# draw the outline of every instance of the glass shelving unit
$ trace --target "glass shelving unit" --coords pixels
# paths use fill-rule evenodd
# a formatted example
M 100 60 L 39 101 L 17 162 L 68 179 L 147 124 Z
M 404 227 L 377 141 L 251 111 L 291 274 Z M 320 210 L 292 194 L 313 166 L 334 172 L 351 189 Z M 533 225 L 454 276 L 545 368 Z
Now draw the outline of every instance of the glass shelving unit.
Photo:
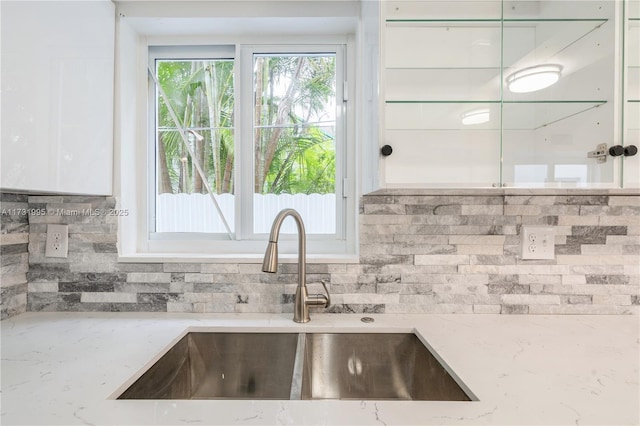
M 559 1 L 521 2 L 484 1 L 416 2 L 388 1 L 385 6 L 384 29 L 384 143 L 394 147 L 393 155 L 383 159 L 386 186 L 473 187 L 510 186 L 573 187 L 616 186 L 615 163 L 597 164 L 585 155 L 600 143 L 614 144 L 616 62 L 614 58 L 615 32 L 615 6 L 610 1 L 586 1 L 577 10 L 574 2 Z M 558 64 L 562 66 L 562 77 L 556 84 L 546 89 L 529 93 L 510 93 L 504 81 L 512 72 L 537 64 Z M 468 114 L 475 114 L 478 120 L 464 122 Z
M 625 47 L 624 64 L 625 82 L 623 122 L 623 140 L 625 146 L 634 145 L 640 148 L 640 0 L 628 0 L 625 5 L 625 33 L 624 41 Z M 640 187 L 640 159 L 636 156 L 625 158 L 623 165 L 624 182 L 633 187 Z

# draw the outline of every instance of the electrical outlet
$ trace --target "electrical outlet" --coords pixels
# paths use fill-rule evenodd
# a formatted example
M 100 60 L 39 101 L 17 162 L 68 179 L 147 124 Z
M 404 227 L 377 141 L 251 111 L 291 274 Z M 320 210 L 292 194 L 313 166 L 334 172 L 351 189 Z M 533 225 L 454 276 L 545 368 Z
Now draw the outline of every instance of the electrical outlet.
M 68 225 L 57 225 L 49 224 L 47 227 L 47 233 L 45 249 L 45 257 L 59 257 L 66 258 L 68 254 Z
M 555 259 L 555 228 L 548 226 L 522 226 L 521 233 L 521 259 Z

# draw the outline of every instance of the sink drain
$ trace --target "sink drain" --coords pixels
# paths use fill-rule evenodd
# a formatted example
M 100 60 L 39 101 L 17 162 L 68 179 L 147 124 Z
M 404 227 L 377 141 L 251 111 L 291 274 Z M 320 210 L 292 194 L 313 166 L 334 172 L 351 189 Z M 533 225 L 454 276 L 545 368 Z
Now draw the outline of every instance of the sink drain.
M 374 322 L 374 318 L 370 317 L 363 317 L 362 316 L 361 321 L 365 323 L 370 323 Z

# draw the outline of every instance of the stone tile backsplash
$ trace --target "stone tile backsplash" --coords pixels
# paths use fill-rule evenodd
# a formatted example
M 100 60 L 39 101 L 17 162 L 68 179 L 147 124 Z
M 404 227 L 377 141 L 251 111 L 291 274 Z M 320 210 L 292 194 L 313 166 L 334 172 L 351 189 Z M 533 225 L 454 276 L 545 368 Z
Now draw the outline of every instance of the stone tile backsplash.
M 629 313 L 638 310 L 640 247 L 640 197 L 615 195 L 521 195 L 481 196 L 421 196 L 384 194 L 363 197 L 364 214 L 361 218 L 361 261 L 363 267 L 379 274 L 395 274 L 400 277 L 390 291 L 400 294 L 399 304 L 385 304 L 385 312 L 531 313 L 559 314 L 574 313 L 610 314 Z M 520 260 L 520 229 L 522 225 L 552 225 L 556 231 L 556 258 L 552 260 Z
M 1 212 L 0 231 L 0 320 L 25 312 L 27 303 L 27 271 L 29 266 L 28 261 L 29 224 L 28 219 L 28 197 L 24 195 L 9 194 L 1 193 L 0 198 L 0 208 Z
M 360 212 L 360 263 L 308 264 L 308 283 L 316 283 L 323 279 L 329 282 L 333 305 L 328 312 L 559 314 L 625 314 L 638 312 L 640 303 L 640 195 L 584 195 L 578 194 L 512 195 L 505 191 L 497 195 L 479 191 L 478 195 L 418 195 L 406 190 L 391 190 L 362 196 Z M 27 224 L 12 216 L 6 227 L 29 233 L 28 295 L 25 281 L 16 276 L 10 280 L 16 284 L 3 285 L 3 319 L 10 303 L 27 298 L 27 311 L 159 311 L 182 312 L 291 312 L 297 279 L 296 264 L 284 264 L 276 275 L 261 273 L 261 263 L 119 263 L 117 259 L 117 218 L 108 216 L 72 215 L 73 210 L 102 209 L 115 206 L 115 199 L 106 197 L 50 196 L 29 196 L 28 207 L 60 213 L 41 216 L 31 215 Z M 520 231 L 521 225 L 552 225 L 556 229 L 555 260 L 520 260 Z M 69 257 L 65 259 L 44 257 L 46 223 L 69 224 Z M 10 275 L 26 273 L 25 267 L 10 266 L 26 258 L 24 253 L 7 255 L 11 264 L 3 265 L 3 283 L 6 271 L 21 270 Z M 7 247 L 25 245 L 25 237 L 12 237 L 14 243 L 2 245 L 3 253 L 20 249 Z M 310 284 L 310 292 L 322 291 L 319 285 Z M 5 300 L 5 294 L 17 294 Z M 3 239 L 6 231 L 3 217 Z

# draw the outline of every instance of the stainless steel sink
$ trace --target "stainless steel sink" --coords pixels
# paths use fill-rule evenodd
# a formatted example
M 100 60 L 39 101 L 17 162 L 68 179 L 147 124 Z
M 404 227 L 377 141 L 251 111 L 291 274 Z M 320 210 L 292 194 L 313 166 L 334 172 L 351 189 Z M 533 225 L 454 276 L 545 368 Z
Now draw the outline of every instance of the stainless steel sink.
M 191 332 L 181 339 L 124 392 L 117 399 L 307 399 L 412 400 L 470 401 L 470 397 L 414 333 L 227 333 Z
M 301 399 L 376 399 L 469 401 L 470 399 L 452 377 L 413 333 L 378 333 L 356 334 L 334 333 L 315 333 L 306 335 Z
M 191 332 L 180 340 L 148 370 L 121 395 L 117 399 L 289 399 L 298 333 L 217 333 Z

